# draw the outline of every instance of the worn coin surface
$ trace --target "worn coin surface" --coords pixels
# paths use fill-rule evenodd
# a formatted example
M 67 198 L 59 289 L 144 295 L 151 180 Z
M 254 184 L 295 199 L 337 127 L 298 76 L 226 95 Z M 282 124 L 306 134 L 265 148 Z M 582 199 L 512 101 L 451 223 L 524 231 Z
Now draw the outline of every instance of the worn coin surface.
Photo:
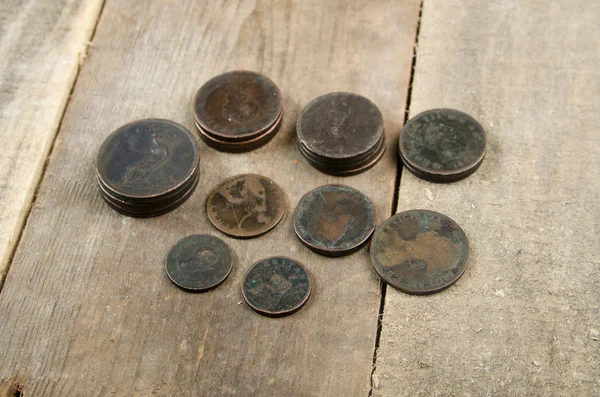
M 370 249 L 373 266 L 377 272 L 385 282 L 405 292 L 413 294 L 428 294 L 440 291 L 456 282 L 464 272 L 468 264 L 469 248 L 467 237 L 463 230 L 453 220 L 442 214 L 427 210 L 411 210 L 396 214 L 390 218 L 377 230 L 372 239 Z
M 368 197 L 359 191 L 346 185 L 336 184 L 331 184 L 319 187 L 305 194 L 301 199 L 296 209 L 294 219 L 294 229 L 301 242 L 317 253 L 328 256 L 340 256 L 352 253 L 364 246 L 375 229 L 375 209 Z
M 194 100 L 194 109 L 196 121 L 203 130 L 221 140 L 246 140 L 264 131 L 273 125 L 282 112 L 282 101 L 279 89 L 270 79 L 261 74 L 249 71 L 233 71 L 214 77 L 203 85 L 198 91 Z
M 329 159 L 342 159 L 349 160 L 359 157 L 373 148 L 381 138 L 383 131 L 383 116 L 375 104 L 365 97 L 356 94 L 343 92 L 337 92 L 320 96 L 308 104 L 302 111 L 297 122 L 297 134 L 299 142 L 304 147 L 317 156 Z
M 159 119 L 145 119 L 132 122 L 121 127 L 111 134 L 101 146 L 97 156 L 97 176 L 102 184 L 117 198 L 150 200 L 166 195 L 186 184 L 195 173 L 198 165 L 198 153 L 196 141 L 187 129 L 171 121 Z
M 424 179 L 434 182 L 452 182 L 466 177 L 474 172 L 480 166 L 486 151 L 486 135 L 481 125 L 469 115 L 459 111 L 450 109 L 433 109 L 419 114 L 408 121 L 402 130 L 399 141 L 400 157 L 407 168 L 416 175 Z
M 180 288 L 190 291 L 204 291 L 215 287 L 223 282 L 231 272 L 232 266 L 232 258 L 230 249 L 222 240 L 214 236 L 204 234 L 200 235 L 190 235 L 181 240 L 172 247 L 168 255 L 165 268 L 169 279 Z
M 298 261 L 285 257 L 271 257 L 259 261 L 253 265 L 246 275 L 242 290 L 245 301 L 256 311 L 267 316 L 282 316 L 290 314 L 298 310 L 305 304 L 309 297 L 311 289 L 310 279 L 305 269 Z
M 240 238 L 246 238 L 255 237 L 265 233 L 276 226 L 284 215 L 286 206 L 284 193 L 280 186 L 267 177 L 255 174 L 242 174 L 227 179 L 216 187 L 209 195 L 207 202 L 207 211 L 209 219 L 217 229 L 230 236 Z

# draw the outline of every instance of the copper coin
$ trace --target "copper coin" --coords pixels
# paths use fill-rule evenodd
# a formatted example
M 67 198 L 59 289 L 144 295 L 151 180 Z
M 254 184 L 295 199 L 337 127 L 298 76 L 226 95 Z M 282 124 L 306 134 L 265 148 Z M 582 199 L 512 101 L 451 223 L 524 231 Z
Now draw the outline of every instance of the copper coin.
M 233 71 L 214 77 L 203 85 L 196 94 L 194 101 L 194 110 L 196 121 L 202 128 L 215 138 L 227 141 L 246 140 L 252 138 L 271 127 L 282 113 L 282 101 L 279 89 L 269 78 L 256 72 L 244 71 Z
M 486 135 L 481 125 L 468 114 L 453 109 L 435 109 L 421 113 L 409 120 L 402 130 L 399 141 L 400 155 L 402 161 L 409 170 L 419 177 L 434 182 L 450 182 L 465 178 L 471 174 L 480 166 L 486 151 Z
M 302 197 L 296 209 L 294 219 L 294 229 L 300 241 L 312 250 L 320 254 L 328 256 L 340 256 L 352 253 L 363 247 L 375 229 L 375 209 L 368 197 L 359 191 L 346 185 L 331 184 L 319 187 L 309 192 Z
M 117 197 L 128 199 L 155 199 L 176 190 L 190 180 L 196 171 L 198 164 L 198 154 L 197 145 L 191 133 L 181 126 L 171 121 L 159 119 L 145 119 L 132 122 L 121 127 L 111 134 L 101 146 L 97 158 L 97 176 L 103 184 Z
M 281 125 L 282 118 L 280 114 L 274 125 L 261 134 L 246 141 L 230 142 L 217 139 L 208 134 L 200 125 L 196 123 L 196 127 L 200 137 L 207 145 L 221 151 L 235 153 L 247 152 L 261 147 L 270 141 L 277 133 Z
M 217 229 L 230 236 L 240 238 L 247 238 L 259 236 L 267 232 L 276 226 L 284 215 L 286 204 L 283 189 L 272 180 L 264 176 L 253 174 L 243 174 L 229 178 L 217 186 L 210 194 L 207 201 L 207 211 L 209 219 Z
M 203 234 L 205 235 L 190 235 L 181 240 L 172 247 L 168 255 L 165 267 L 166 272 L 170 280 L 179 287 L 185 290 L 198 292 L 207 290 L 217 286 L 225 280 L 232 270 L 232 258 L 230 249 L 222 240 L 214 236 Z
M 259 261 L 253 265 L 246 275 L 242 290 L 244 298 L 248 305 L 257 312 L 269 316 L 282 316 L 291 314 L 300 309 L 308 300 L 311 290 L 311 285 L 309 277 L 305 269 L 299 262 L 287 257 L 271 257 Z
M 428 294 L 437 292 L 446 288 L 456 282 L 467 268 L 469 253 L 469 246 L 466 234 L 453 220 L 442 214 L 427 210 L 411 210 L 399 213 L 386 220 L 373 236 L 370 249 L 372 263 L 376 271 L 386 283 L 410 294 Z
M 312 153 L 321 158 L 339 160 L 350 160 L 358 158 L 371 150 L 379 141 L 383 133 L 383 116 L 375 104 L 365 97 L 356 94 L 341 92 L 337 92 L 318 97 L 308 104 L 301 112 L 297 122 L 297 131 L 298 141 Z

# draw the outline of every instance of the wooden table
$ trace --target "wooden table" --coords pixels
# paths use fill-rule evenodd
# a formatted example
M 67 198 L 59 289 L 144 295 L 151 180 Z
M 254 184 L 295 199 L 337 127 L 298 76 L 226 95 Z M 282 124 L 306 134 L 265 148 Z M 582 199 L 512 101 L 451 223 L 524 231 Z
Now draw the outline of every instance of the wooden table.
M 0 6 L 0 223 L 0 396 L 213 396 L 269 396 L 600 395 L 600 67 L 600 3 L 580 0 L 545 1 L 341 0 L 201 2 L 197 1 L 9 0 Z M 264 72 L 280 86 L 285 102 L 284 123 L 276 138 L 263 148 L 246 154 L 222 154 L 201 143 L 200 184 L 191 199 L 172 213 L 152 219 L 132 219 L 112 211 L 101 199 L 94 178 L 94 157 L 105 136 L 123 123 L 143 117 L 169 118 L 194 130 L 191 101 L 197 88 L 212 76 L 235 68 Z M 365 251 L 333 260 L 312 253 L 295 239 L 290 218 L 301 195 L 319 185 L 338 181 L 360 189 L 376 203 L 379 223 L 395 212 L 412 208 L 430 208 L 451 216 L 467 231 L 471 244 L 471 266 L 455 286 L 428 297 L 412 297 L 381 285 Z M 348 178 L 329 177 L 311 168 L 296 149 L 294 125 L 299 111 L 314 97 L 332 91 L 352 91 L 369 97 L 384 114 L 388 148 L 384 159 L 369 172 Z M 451 184 L 433 184 L 419 179 L 397 166 L 397 137 L 407 117 L 437 106 L 466 110 L 482 123 L 489 135 L 488 153 L 481 168 L 470 178 Z M 245 172 L 261 173 L 277 181 L 287 193 L 287 215 L 275 230 L 255 240 L 235 240 L 223 236 L 210 226 L 205 211 L 206 194 L 223 178 Z M 242 302 L 240 287 L 243 274 L 255 260 L 274 254 L 293 256 L 305 264 L 314 279 L 313 294 L 306 307 L 292 316 L 278 319 L 260 317 Z M 191 233 L 211 233 L 223 237 L 234 251 L 234 270 L 224 285 L 208 293 L 188 294 L 171 285 L 162 269 L 169 246 Z

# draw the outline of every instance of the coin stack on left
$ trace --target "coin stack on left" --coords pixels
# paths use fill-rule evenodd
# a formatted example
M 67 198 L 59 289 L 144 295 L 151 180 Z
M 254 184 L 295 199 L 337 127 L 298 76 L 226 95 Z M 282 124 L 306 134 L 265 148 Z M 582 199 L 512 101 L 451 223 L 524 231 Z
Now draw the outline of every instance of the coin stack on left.
M 149 217 L 161 215 L 175 209 L 189 198 L 197 186 L 199 172 L 198 167 L 199 158 L 196 140 L 186 128 L 169 120 L 157 119 L 143 119 L 126 124 L 110 134 L 101 146 L 97 156 L 96 167 L 96 174 L 102 197 L 112 208 L 125 215 L 136 217 Z

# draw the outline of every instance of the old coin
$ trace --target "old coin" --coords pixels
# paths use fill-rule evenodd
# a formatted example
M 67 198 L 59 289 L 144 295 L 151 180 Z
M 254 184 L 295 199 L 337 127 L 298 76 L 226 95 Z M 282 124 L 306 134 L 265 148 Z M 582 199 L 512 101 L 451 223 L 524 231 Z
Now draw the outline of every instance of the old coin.
M 383 128 L 383 118 L 377 106 L 365 97 L 356 94 L 341 92 L 337 92 L 321 96 L 309 103 L 302 111 L 297 122 L 297 137 L 299 150 L 307 159 L 309 163 L 322 172 L 334 175 L 348 175 L 361 172 L 369 168 L 380 159 L 385 149 L 385 136 Z
M 200 235 L 190 235 L 181 240 L 172 247 L 168 255 L 165 267 L 166 272 L 170 280 L 179 287 L 185 290 L 198 292 L 207 290 L 215 287 L 222 283 L 230 273 L 232 268 L 232 258 L 230 249 L 222 240 L 214 236 L 204 234 Z
M 214 77 L 203 85 L 198 91 L 194 100 L 194 113 L 197 124 L 209 135 L 218 140 L 225 141 L 244 141 L 254 138 L 271 127 L 282 114 L 282 103 L 280 91 L 276 85 L 267 77 L 258 73 L 247 71 L 233 71 Z
M 294 229 L 300 241 L 312 250 L 320 254 L 328 256 L 340 256 L 352 253 L 363 247 L 373 232 L 375 225 L 375 209 L 368 197 L 359 191 L 346 185 L 331 184 L 319 187 L 309 192 L 302 197 L 296 209 L 294 219 Z
M 209 219 L 217 229 L 230 236 L 240 238 L 246 238 L 255 237 L 265 233 L 275 227 L 283 217 L 286 206 L 284 193 L 280 186 L 270 179 L 261 175 L 251 174 L 243 174 L 229 178 L 217 186 L 209 195 L 207 202 L 207 211 Z
M 372 239 L 370 249 L 373 266 L 377 272 L 385 282 L 405 292 L 412 294 L 428 294 L 437 292 L 451 285 L 459 279 L 467 267 L 469 254 L 469 247 L 467 237 L 463 230 L 451 219 L 446 216 L 436 212 L 427 210 L 411 210 L 396 214 L 390 218 L 377 230 Z
M 271 257 L 259 261 L 253 265 L 246 275 L 242 290 L 244 298 L 250 307 L 262 314 L 270 316 L 282 316 L 290 314 L 298 310 L 305 304 L 309 297 L 311 289 L 310 280 L 305 268 L 298 262 L 286 257 Z
M 419 177 L 434 182 L 452 182 L 466 177 L 474 172 L 480 166 L 486 151 L 486 135 L 481 125 L 469 115 L 459 111 L 450 109 L 435 109 L 421 113 L 409 120 L 402 130 L 399 141 L 400 155 L 402 161 L 409 170 Z

